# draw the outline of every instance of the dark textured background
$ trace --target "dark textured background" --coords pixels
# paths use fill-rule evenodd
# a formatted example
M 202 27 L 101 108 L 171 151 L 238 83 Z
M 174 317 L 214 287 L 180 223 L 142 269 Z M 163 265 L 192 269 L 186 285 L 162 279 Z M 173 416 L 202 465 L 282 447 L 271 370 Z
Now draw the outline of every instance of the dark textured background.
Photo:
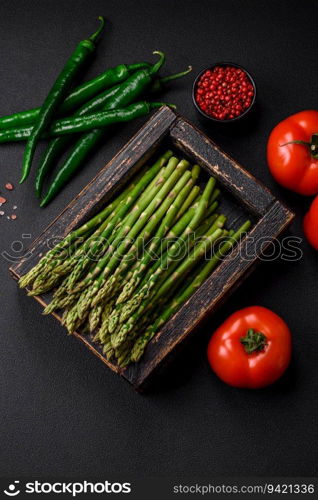
M 53 318 L 41 316 L 41 307 L 18 289 L 7 273 L 8 263 L 1 256 L 1 334 L 0 338 L 1 458 L 0 475 L 103 475 L 129 472 L 133 475 L 263 475 L 315 475 L 317 460 L 317 367 L 318 331 L 317 254 L 303 242 L 303 260 L 297 263 L 264 263 L 233 296 L 198 336 L 197 340 L 147 395 L 138 395 L 122 380 L 110 372 L 75 339 L 69 338 Z M 296 211 L 298 217 L 291 230 L 292 235 L 301 235 L 301 218 L 309 204 L 309 200 L 286 192 L 278 187 L 270 176 L 265 162 L 265 147 L 268 134 L 277 121 L 296 111 L 317 107 L 317 1 L 193 0 L 125 1 L 121 0 L 31 1 L 2 0 L 0 7 L 0 113 L 5 114 L 39 104 L 77 41 L 95 30 L 97 15 L 102 14 L 110 19 L 93 66 L 86 76 L 92 76 L 117 63 L 152 59 L 151 50 L 160 49 L 167 53 L 166 73 L 181 69 L 192 63 L 194 68 L 193 76 L 179 82 L 164 97 L 176 103 L 180 112 L 198 125 L 198 120 L 191 103 L 190 92 L 194 75 L 211 62 L 225 60 L 241 63 L 254 75 L 259 91 L 258 118 L 251 130 L 239 133 L 201 127 L 229 153 L 259 178 Z M 232 311 L 254 303 L 272 308 L 286 319 L 293 331 L 294 359 L 288 374 L 276 386 L 260 391 L 235 390 L 222 384 L 209 370 L 205 356 L 205 345 L 210 332 Z M 16 222 L 0 218 L 1 251 L 10 249 L 11 243 L 25 233 L 37 236 L 48 224 L 145 121 L 141 120 L 126 126 L 96 153 L 76 179 L 46 210 L 40 210 L 34 197 L 32 180 L 18 187 L 23 145 L 0 146 L 0 194 L 7 196 L 9 202 L 1 208 L 10 214 L 13 204 L 18 205 Z M 17 188 L 9 195 L 2 187 L 10 180 Z

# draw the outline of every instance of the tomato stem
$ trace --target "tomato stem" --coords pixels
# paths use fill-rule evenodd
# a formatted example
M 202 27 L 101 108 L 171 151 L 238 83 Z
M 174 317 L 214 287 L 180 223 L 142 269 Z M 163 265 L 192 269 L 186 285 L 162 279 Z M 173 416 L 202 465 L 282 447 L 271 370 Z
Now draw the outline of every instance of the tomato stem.
M 243 345 L 246 352 L 246 353 L 250 354 L 257 351 L 261 351 L 264 350 L 264 349 L 267 344 L 267 339 L 265 335 L 261 332 L 257 331 L 252 328 L 249 328 L 246 333 L 245 337 L 241 337 L 240 341 L 242 345 Z
M 282 147 L 291 144 L 298 144 L 306 146 L 310 151 L 310 153 L 316 160 L 318 157 L 318 134 L 313 134 L 310 142 L 308 142 L 300 140 L 296 140 L 285 143 L 280 145 L 280 147 Z

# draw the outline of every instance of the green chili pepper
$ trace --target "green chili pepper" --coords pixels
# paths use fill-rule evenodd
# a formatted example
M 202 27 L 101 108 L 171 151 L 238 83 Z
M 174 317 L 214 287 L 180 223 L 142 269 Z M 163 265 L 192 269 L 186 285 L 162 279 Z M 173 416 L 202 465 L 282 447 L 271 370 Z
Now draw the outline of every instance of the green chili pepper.
M 143 94 L 147 87 L 151 84 L 154 77 L 164 63 L 165 57 L 163 53 L 156 51 L 155 54 L 159 54 L 160 57 L 158 62 L 154 64 L 151 68 L 137 71 L 121 84 L 119 91 L 105 102 L 102 109 L 105 110 L 110 110 L 118 108 L 124 108 L 139 98 Z M 76 143 L 71 153 L 57 174 L 58 177 L 69 180 L 80 166 L 89 153 L 104 136 L 104 129 L 93 129 L 92 131 L 82 136 Z M 54 189 L 54 195 L 46 195 L 40 206 L 45 206 L 57 193 L 64 185 L 66 180 L 58 184 L 58 189 Z M 56 176 L 53 182 L 55 183 Z
M 44 179 L 54 162 L 65 149 L 72 140 L 73 137 L 65 136 L 63 137 L 58 137 L 50 141 L 49 145 L 43 154 L 36 174 L 35 183 L 35 188 L 37 197 L 41 196 Z M 101 108 L 104 102 L 114 95 L 115 93 L 119 91 L 120 85 L 117 85 L 103 92 L 80 108 L 73 116 L 81 116 L 92 113 Z M 1 143 L 1 136 L 0 141 Z
M 35 188 L 37 197 L 41 196 L 44 179 L 51 167 L 59 156 L 66 148 L 72 139 L 67 136 L 65 137 L 59 137 L 54 139 L 50 142 L 41 159 L 37 172 L 35 180 Z M 109 89 L 88 102 L 77 111 L 74 116 L 82 116 L 93 113 L 97 110 L 101 109 L 104 103 L 118 92 L 121 85 L 117 85 Z M 168 82 L 181 77 L 189 73 L 192 69 L 190 66 L 188 70 L 164 77 L 153 81 L 150 88 L 150 93 L 159 92 L 164 86 Z M 1 131 L 0 133 L 0 143 L 1 141 Z
M 111 99 L 121 89 L 121 85 L 119 84 L 106 90 L 94 98 L 89 101 L 76 111 L 73 116 L 82 116 L 85 114 L 90 114 L 99 109 L 103 109 L 106 110 L 104 103 L 108 104 Z M 27 127 L 11 128 L 5 130 L 0 130 L 0 143 L 15 142 L 23 141 L 28 139 L 32 132 L 32 126 Z M 189 73 L 192 69 L 190 66 L 189 69 L 175 74 L 153 80 L 148 93 L 155 93 L 163 90 L 166 83 L 181 77 Z M 50 136 L 48 135 L 42 134 L 42 138 Z M 65 137 L 60 139 L 66 139 Z
M 87 127 L 94 126 L 106 126 L 114 123 L 130 121 L 135 118 L 143 116 L 149 113 L 151 109 L 157 108 L 162 106 L 166 103 L 149 103 L 145 101 L 135 103 L 125 108 L 102 112 L 95 115 L 91 115 L 84 117 L 74 118 L 73 121 L 74 127 L 82 128 L 84 131 Z M 41 207 L 47 205 L 51 200 L 60 190 L 70 178 L 77 169 L 77 164 L 73 162 L 67 166 L 69 167 L 60 170 L 51 184 L 47 194 L 41 203 Z
M 48 127 L 55 112 L 66 96 L 69 89 L 75 77 L 83 66 L 87 59 L 95 49 L 95 44 L 104 26 L 104 17 L 98 17 L 102 24 L 97 31 L 89 38 L 80 42 L 62 70 L 50 91 L 41 108 L 38 119 L 32 131 L 32 133 L 26 145 L 23 161 L 21 183 L 26 179 L 29 174 L 36 146 L 42 134 Z
M 134 118 L 147 114 L 148 111 L 143 111 L 145 109 L 145 100 L 142 107 L 140 102 L 135 103 L 125 108 L 113 109 L 83 116 L 74 116 L 70 118 L 65 118 L 54 121 L 49 129 L 44 133 L 43 138 L 57 137 L 82 132 L 89 131 L 95 128 L 98 129 L 103 128 L 113 123 L 128 121 Z M 158 107 L 158 103 L 149 103 L 149 105 L 154 105 L 154 107 Z M 136 112 L 136 116 L 132 115 Z
M 52 124 L 51 128 L 47 132 L 49 136 L 56 136 L 88 131 L 94 128 L 103 128 L 111 124 L 121 122 L 130 121 L 135 118 L 142 116 L 149 113 L 150 109 L 157 108 L 165 103 L 148 103 L 144 101 L 132 104 L 125 108 L 116 109 L 83 116 L 81 117 L 74 117 L 58 120 Z
M 66 115 L 76 109 L 99 93 L 106 89 L 127 79 L 129 75 L 135 71 L 149 67 L 150 67 L 149 63 L 144 62 L 127 65 L 122 64 L 110 69 L 109 69 L 100 75 L 78 86 L 68 95 L 60 106 L 57 111 L 57 115 L 60 116 Z M 5 116 L 0 117 L 0 130 L 22 127 L 29 125 L 33 125 L 39 116 L 41 108 L 39 107 Z
M 51 167 L 59 156 L 66 148 L 72 139 L 69 135 L 55 138 L 51 140 L 41 159 L 39 167 L 37 171 L 35 182 L 36 194 L 40 198 L 44 179 Z M 82 116 L 86 114 L 90 114 L 102 108 L 103 104 L 116 94 L 122 85 L 117 85 L 108 89 L 89 101 L 76 112 L 73 116 Z M 9 142 L 14 142 L 27 139 L 31 135 L 32 127 L 27 127 L 23 128 L 9 128 L 8 130 L 0 131 L 0 143 Z M 186 75 L 192 70 L 191 65 L 187 70 L 158 79 L 153 80 L 150 89 L 150 93 L 158 92 L 163 89 L 167 82 L 180 78 Z M 135 65 L 130 65 L 129 67 L 146 65 L 149 63 L 140 63 Z

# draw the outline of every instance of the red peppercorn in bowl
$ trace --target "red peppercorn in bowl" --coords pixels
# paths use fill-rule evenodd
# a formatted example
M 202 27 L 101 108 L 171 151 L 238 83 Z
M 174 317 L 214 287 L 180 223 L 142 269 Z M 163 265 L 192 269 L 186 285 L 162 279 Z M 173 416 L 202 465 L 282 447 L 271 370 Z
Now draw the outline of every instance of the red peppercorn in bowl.
M 232 122 L 237 120 L 249 113 L 255 103 L 256 95 L 256 88 L 254 80 L 251 76 L 245 69 L 238 65 L 233 63 L 218 63 L 200 72 L 194 82 L 192 95 L 194 104 L 196 108 L 204 117 L 213 121 L 222 122 Z

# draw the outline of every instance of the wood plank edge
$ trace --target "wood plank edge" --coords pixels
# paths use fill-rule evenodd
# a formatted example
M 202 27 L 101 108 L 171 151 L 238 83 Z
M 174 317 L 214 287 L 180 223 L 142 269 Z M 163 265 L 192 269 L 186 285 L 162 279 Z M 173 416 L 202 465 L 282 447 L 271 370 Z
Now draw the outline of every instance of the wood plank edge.
M 256 215 L 260 216 L 264 215 L 269 208 L 276 200 L 275 196 L 267 186 L 266 186 L 239 162 L 235 160 L 218 145 L 208 136 L 188 120 L 177 113 L 178 119 L 173 124 L 171 128 L 171 137 L 178 147 L 182 147 L 187 153 L 188 148 L 179 135 L 180 130 L 183 124 L 185 125 L 206 143 L 218 151 L 223 158 L 240 169 L 240 170 L 245 176 L 251 182 L 260 189 L 261 189 L 268 199 L 267 204 L 260 213 L 255 205 L 248 206 L 249 210 L 254 210 Z M 235 194 L 245 205 L 246 203 L 244 197 L 240 194 L 238 190 L 235 190 Z M 215 176 L 218 172 L 212 172 Z M 207 163 L 203 158 L 201 161 Z

